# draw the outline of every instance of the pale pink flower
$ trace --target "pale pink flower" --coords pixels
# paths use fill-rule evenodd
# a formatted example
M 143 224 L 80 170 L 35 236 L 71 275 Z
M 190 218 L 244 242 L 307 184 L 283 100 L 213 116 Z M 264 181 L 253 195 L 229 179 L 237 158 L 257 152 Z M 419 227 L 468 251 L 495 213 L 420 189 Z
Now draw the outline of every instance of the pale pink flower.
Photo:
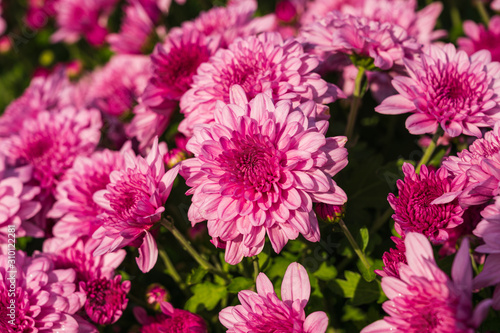
M 363 6 L 365 0 L 314 0 L 306 2 L 306 9 L 300 20 L 303 26 L 304 25 L 310 24 L 323 18 L 330 12 L 336 10 L 341 11 L 343 7 L 347 5 L 351 5 L 357 7 Z
M 325 312 L 319 311 L 312 313 L 306 317 L 304 309 L 309 299 L 310 293 L 310 284 L 308 274 L 304 267 L 297 263 L 291 263 L 286 270 L 281 286 L 281 301 L 277 296 L 271 281 L 263 272 L 259 274 L 256 281 L 256 287 L 257 293 L 249 290 L 240 291 L 238 295 L 241 305 L 227 307 L 219 313 L 219 320 L 227 329 L 227 333 L 260 332 L 286 332 L 309 333 L 325 333 L 328 325 L 328 318 Z
M 292 100 L 295 106 L 306 101 L 311 100 L 319 104 L 318 113 L 322 114 L 327 108 L 320 104 L 327 104 L 345 96 L 339 88 L 323 80 L 317 73 L 312 72 L 320 63 L 315 56 L 305 53 L 300 43 L 293 39 L 283 41 L 279 33 L 264 33 L 257 36 L 251 36 L 244 39 L 239 38 L 232 43 L 227 50 L 220 49 L 208 62 L 201 65 L 193 79 L 192 88 L 182 96 L 180 105 L 181 111 L 186 117 L 179 126 L 179 131 L 188 137 L 192 135 L 193 127 L 197 124 L 213 122 L 215 105 L 217 101 L 229 102 L 229 92 L 231 85 L 240 84 L 249 100 L 259 93 L 271 90 L 274 101 L 286 99 Z
M 466 36 L 458 38 L 457 43 L 460 49 L 464 51 L 469 55 L 471 55 L 480 50 L 489 50 L 493 61 L 500 61 L 500 48 L 497 46 L 500 41 L 500 16 L 493 16 L 490 21 L 487 30 L 483 25 L 470 21 L 465 21 L 463 24 L 463 29 Z
M 54 7 L 56 14 L 56 21 L 58 29 L 51 37 L 51 42 L 57 42 L 64 41 L 68 43 L 75 43 L 80 37 L 84 36 L 87 41 L 92 45 L 99 45 L 103 43 L 107 34 L 107 20 L 115 5 L 118 0 L 87 0 L 83 1 L 77 0 L 60 0 Z
M 447 230 L 460 225 L 463 221 L 462 215 L 463 211 L 456 198 L 460 194 L 465 182 L 464 177 L 452 178 L 444 167 L 436 171 L 430 170 L 423 164 L 418 175 L 413 166 L 408 163 L 404 163 L 403 168 L 403 172 L 405 176 L 404 180 L 397 180 L 398 197 L 391 193 L 388 197 L 388 201 L 395 212 L 393 216 L 396 231 L 404 238 L 407 233 L 412 232 L 417 232 L 429 237 L 433 243 L 442 243 L 448 239 L 448 235 Z
M 90 157 L 80 156 L 76 158 L 72 168 L 66 171 L 63 179 L 57 186 L 55 193 L 56 202 L 48 213 L 48 217 L 58 220 L 53 228 L 52 233 L 57 237 L 86 236 L 91 236 L 100 225 L 96 218 L 100 214 L 105 210 L 93 201 L 93 194 L 99 190 L 105 189 L 110 180 L 109 176 L 112 171 L 121 169 L 124 164 L 123 152 L 130 149 L 130 145 L 126 144 L 122 149 L 122 152 L 117 152 L 106 150 L 95 152 Z
M 491 4 L 491 7 L 493 10 L 500 11 L 500 0 L 493 0 Z
M 94 201 L 106 211 L 98 216 L 101 225 L 94 233 L 92 237 L 100 241 L 99 247 L 94 251 L 94 255 L 101 255 L 130 245 L 139 247 L 139 256 L 136 260 L 141 271 L 147 272 L 153 268 L 157 260 L 158 252 L 156 242 L 149 230 L 155 223 L 159 221 L 164 210 L 164 205 L 170 193 L 175 178 L 179 169 L 179 165 L 166 172 L 163 160 L 163 156 L 160 152 L 157 138 L 146 159 L 140 156 L 135 156 L 129 151 L 124 151 L 125 164 L 124 168 L 111 172 L 110 177 L 111 182 L 107 185 L 105 190 L 101 190 L 94 193 Z
M 177 333 L 207 333 L 207 329 L 205 321 L 200 316 L 185 310 L 173 308 L 171 304 L 167 302 L 162 302 L 160 306 L 162 312 L 154 317 L 150 317 L 144 309 L 139 307 L 134 307 L 134 314 L 137 320 L 142 326 L 140 329 L 139 333 L 156 333 L 160 332 Z
M 485 203 L 498 193 L 498 187 L 500 183 L 500 122 L 496 123 L 493 130 L 486 133 L 483 138 L 477 139 L 470 145 L 468 149 L 464 149 L 455 156 L 450 156 L 444 159 L 443 166 L 456 176 L 465 175 L 467 179 L 466 187 L 459 198 L 461 205 L 466 206 L 477 205 Z
M 387 22 L 381 22 L 365 17 L 354 16 L 337 11 L 332 11 L 327 14 L 324 19 L 305 26 L 300 33 L 300 40 L 313 45 L 315 51 L 323 61 L 333 56 L 341 66 L 342 62 L 349 63 L 348 55 L 354 55 L 363 58 L 372 58 L 375 66 L 383 70 L 390 70 L 396 65 L 402 66 L 403 59 L 412 59 L 415 54 L 419 53 L 421 47 L 413 36 L 409 35 L 403 27 Z
M 483 136 L 479 127 L 492 127 L 500 117 L 500 91 L 498 87 L 500 83 L 500 63 L 491 62 L 490 52 L 484 51 L 479 51 L 469 57 L 464 51 L 457 51 L 453 44 L 448 44 L 443 47 L 432 45 L 425 49 L 419 60 L 404 61 L 410 77 L 398 76 L 391 82 L 399 94 L 387 98 L 375 110 L 380 113 L 387 114 L 400 114 L 409 112 L 413 113 L 406 121 L 406 126 L 410 133 L 417 134 L 434 133 L 439 125 L 451 138 L 463 134 L 479 137 Z
M 97 110 L 78 110 L 73 107 L 66 107 L 56 112 L 41 111 L 36 118 L 28 118 L 23 123 L 22 129 L 5 140 L 2 144 L 10 165 L 31 165 L 33 169 L 33 177 L 43 190 L 52 192 L 67 169 L 69 169 L 78 155 L 89 155 L 93 152 L 99 141 L 102 124 L 100 115 Z
M 0 322 L 0 332 L 29 332 L 50 333 L 60 331 L 75 333 L 79 332 L 78 324 L 73 316 L 83 305 L 85 301 L 85 294 L 77 291 L 74 281 L 76 275 L 73 269 L 54 269 L 53 263 L 49 258 L 39 255 L 28 257 L 23 251 L 15 251 L 15 265 L 10 261 L 7 255 L 0 255 L 0 307 L 2 315 Z M 10 310 L 8 306 L 11 306 L 9 292 L 10 286 L 14 281 L 16 286 L 14 310 Z M 14 322 L 14 326 L 7 322 L 11 320 Z M 13 316 L 8 316 L 13 313 Z
M 466 333 L 474 333 L 488 313 L 491 300 L 483 300 L 474 311 L 472 301 L 472 267 L 469 254 L 469 243 L 467 237 L 463 240 L 452 267 L 451 279 L 439 268 L 434 259 L 432 247 L 426 236 L 416 233 L 409 233 L 405 240 L 407 264 L 399 264 L 399 277 L 387 276 L 382 278 L 382 288 L 389 300 L 384 303 L 383 307 L 388 316 L 364 328 L 360 333 L 403 332 L 401 333 L 420 332 Z
M 344 147 L 346 137 L 325 138 L 328 121 L 315 121 L 316 107 L 312 100 L 294 109 L 289 100 L 274 103 L 270 96 L 260 93 L 249 104 L 242 86 L 232 86 L 230 94 L 230 104 L 218 103 L 212 124 L 196 126 L 194 134 L 186 148 L 196 156 L 182 162 L 181 174 L 186 180 L 187 185 L 193 187 L 186 194 L 194 194 L 188 216 L 193 225 L 208 219 L 208 229 L 215 245 L 226 247 L 225 260 L 232 265 L 240 262 L 244 256 L 252 256 L 260 253 L 264 245 L 266 232 L 274 249 L 278 254 L 289 239 L 295 239 L 300 233 L 309 241 L 320 241 L 318 222 L 312 206 L 312 202 L 322 202 L 335 205 L 343 205 L 347 199 L 343 190 L 330 178 L 347 165 L 347 152 Z

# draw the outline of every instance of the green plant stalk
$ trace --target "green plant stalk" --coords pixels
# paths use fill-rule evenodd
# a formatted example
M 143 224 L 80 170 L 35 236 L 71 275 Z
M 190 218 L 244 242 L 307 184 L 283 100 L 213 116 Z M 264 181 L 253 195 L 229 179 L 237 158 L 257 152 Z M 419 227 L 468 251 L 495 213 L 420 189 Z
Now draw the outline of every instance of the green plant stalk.
M 342 219 L 341 218 L 338 222 L 341 228 L 355 252 L 367 270 L 371 270 L 371 266 L 361 249 L 355 240 Z
M 418 164 L 416 168 L 416 173 L 419 173 L 422 165 L 427 164 L 430 160 L 436 148 L 438 139 L 440 138 L 443 133 L 442 129 L 439 127 L 436 131 L 432 138 L 431 142 L 425 151 L 425 152 Z
M 166 267 L 166 272 L 170 275 L 180 288 L 180 289 L 184 291 L 186 289 L 186 285 L 177 271 L 174 266 L 168 255 L 164 249 L 159 249 L 159 254 L 163 261 Z
M 260 272 L 259 265 L 259 260 L 257 256 L 254 256 L 253 259 L 254 278 L 254 280 L 256 280 Z
M 358 72 L 355 81 L 355 85 L 352 102 L 350 108 L 348 119 L 345 132 L 345 136 L 347 137 L 348 141 L 352 139 L 353 134 L 357 116 L 362 97 L 363 97 L 365 89 L 364 90 L 363 80 L 365 76 L 365 67 L 358 67 Z
M 479 0 L 476 0 L 475 3 L 477 9 L 479 13 L 482 20 L 485 24 L 487 26 L 489 25 L 490 19 L 489 14 L 488 14 L 483 2 Z

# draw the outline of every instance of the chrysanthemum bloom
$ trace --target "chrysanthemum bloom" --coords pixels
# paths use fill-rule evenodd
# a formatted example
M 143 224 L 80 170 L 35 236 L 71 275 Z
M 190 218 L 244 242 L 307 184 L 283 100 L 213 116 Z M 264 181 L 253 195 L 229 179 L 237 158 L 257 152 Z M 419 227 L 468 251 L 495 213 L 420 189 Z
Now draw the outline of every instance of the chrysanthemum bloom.
M 99 141 L 102 124 L 99 112 L 93 109 L 87 110 L 78 110 L 73 107 L 66 107 L 56 112 L 41 111 L 36 118 L 25 119 L 21 130 L 7 139 L 1 144 L 8 153 L 6 155 L 11 165 L 31 165 L 33 169 L 33 178 L 39 183 L 42 190 L 53 191 L 66 170 L 70 168 L 78 155 L 89 155 L 93 152 Z
M 124 152 L 125 164 L 124 169 L 111 172 L 110 177 L 111 182 L 107 185 L 105 190 L 97 191 L 94 195 L 94 201 L 106 211 L 97 217 L 102 224 L 94 233 L 92 237 L 101 241 L 98 248 L 94 251 L 94 255 L 100 255 L 111 252 L 129 245 L 139 247 L 139 256 L 136 260 L 141 271 L 147 272 L 153 268 L 157 260 L 158 252 L 156 242 L 149 230 L 153 225 L 161 219 L 161 215 L 164 210 L 164 205 L 170 193 L 175 178 L 179 169 L 179 165 L 166 172 L 163 161 L 163 156 L 160 152 L 157 138 L 146 159 L 140 156 L 135 156 L 129 151 Z
M 462 216 L 463 210 L 460 206 L 456 197 L 460 194 L 464 184 L 464 177 L 452 178 L 444 167 L 436 171 L 430 170 L 423 164 L 420 170 L 420 174 L 416 173 L 414 167 L 408 163 L 404 163 L 402 169 L 405 176 L 404 180 L 397 180 L 398 198 L 392 193 L 388 195 L 388 201 L 396 213 L 392 216 L 395 222 L 396 231 L 403 237 L 409 232 L 417 232 L 429 237 L 433 243 L 442 243 L 448 239 L 447 229 L 455 227 L 463 222 Z
M 195 126 L 195 133 L 186 147 L 197 157 L 182 162 L 181 173 L 191 188 L 186 194 L 194 194 L 188 216 L 193 225 L 208 219 L 208 231 L 216 245 L 226 245 L 225 260 L 232 265 L 240 262 L 244 256 L 252 256 L 261 252 L 267 232 L 275 251 L 279 253 L 289 239 L 295 239 L 300 232 L 308 241 L 319 241 L 318 223 L 311 202 L 322 202 L 334 205 L 343 205 L 348 198 L 331 178 L 347 164 L 347 151 L 344 147 L 346 137 L 324 138 L 328 125 L 327 121 L 314 122 L 316 111 L 315 103 L 310 101 L 293 109 L 290 100 L 273 103 L 271 97 L 265 94 L 259 94 L 249 104 L 242 86 L 232 86 L 229 105 L 219 102 L 214 115 L 214 124 Z
M 117 152 L 106 150 L 93 153 L 90 157 L 81 156 L 77 157 L 71 169 L 67 170 L 62 181 L 57 186 L 55 194 L 56 202 L 48 213 L 48 217 L 58 219 L 53 228 L 53 234 L 57 237 L 86 236 L 91 236 L 100 225 L 97 219 L 98 215 L 104 212 L 104 209 L 98 205 L 93 200 L 93 196 L 95 192 L 105 189 L 110 180 L 109 176 L 112 171 L 121 169 L 124 164 L 123 152 L 130 149 L 130 145 L 128 144 L 122 148 L 122 152 Z
M 306 317 L 304 309 L 309 299 L 310 293 L 310 284 L 307 272 L 299 263 L 291 263 L 288 267 L 284 276 L 281 287 L 281 301 L 277 296 L 271 281 L 264 273 L 260 273 L 256 282 L 257 293 L 249 290 L 239 291 L 238 297 L 242 305 L 232 306 L 223 309 L 219 314 L 219 320 L 227 329 L 227 333 L 260 332 L 286 332 L 309 333 L 325 333 L 328 325 L 328 318 L 325 312 L 319 311 L 312 313 Z
M 152 145 L 155 138 L 161 136 L 164 132 L 169 124 L 170 118 L 175 109 L 171 109 L 169 113 L 162 112 L 162 114 L 152 111 L 150 108 L 143 104 L 142 99 L 139 99 L 139 104 L 133 108 L 134 117 L 130 123 L 125 126 L 126 135 L 130 138 L 136 138 L 139 142 L 139 148 L 141 152 L 144 151 Z
M 443 166 L 456 176 L 466 175 L 467 181 L 466 187 L 459 198 L 461 205 L 466 206 L 477 205 L 485 203 L 498 193 L 498 188 L 500 181 L 500 121 L 495 125 L 493 130 L 486 133 L 483 138 L 475 140 L 468 148 L 461 151 L 456 156 L 450 156 L 444 159 Z
M 108 253 L 101 256 L 93 256 L 93 253 L 99 244 L 99 241 L 88 237 L 79 238 L 71 237 L 67 238 L 52 238 L 45 241 L 43 245 L 44 254 L 48 255 L 53 261 L 56 269 L 66 269 L 70 268 L 75 270 L 76 274 L 75 284 L 77 284 L 82 292 L 87 296 L 84 307 L 85 314 L 81 313 L 77 313 L 85 318 L 87 317 L 93 322 L 100 325 L 106 325 L 114 323 L 120 318 L 128 303 L 126 296 L 130 289 L 131 285 L 130 281 L 125 281 L 121 282 L 121 276 L 115 276 L 115 269 L 121 264 L 125 257 L 126 251 L 122 250 L 112 253 Z
M 447 44 L 442 48 L 435 45 L 428 46 L 424 51 L 419 60 L 404 62 L 410 76 L 397 76 L 392 83 L 399 94 L 387 98 L 374 110 L 383 114 L 400 114 L 409 112 L 413 113 L 406 121 L 406 126 L 411 134 L 435 133 L 439 125 L 451 138 L 463 134 L 479 137 L 483 136 L 479 127 L 492 127 L 500 117 L 500 90 L 499 86 L 500 70 L 500 63 L 491 62 L 491 54 L 487 51 L 479 51 L 469 57 L 464 51 L 459 51 L 451 44 Z
M 414 55 L 420 51 L 420 44 L 403 28 L 388 22 L 379 22 L 366 17 L 360 17 L 342 13 L 338 11 L 333 11 L 326 14 L 325 18 L 304 27 L 301 32 L 299 39 L 314 46 L 314 52 L 318 54 L 322 60 L 335 56 L 340 65 L 342 60 L 348 63 L 347 57 L 354 54 L 358 57 L 372 59 L 375 66 L 383 70 L 393 69 L 394 65 L 402 65 L 402 59 L 412 59 Z
M 134 314 L 137 320 L 142 326 L 140 329 L 140 333 L 155 333 L 159 332 L 178 333 L 207 333 L 206 324 L 202 318 L 195 314 L 185 310 L 173 308 L 171 304 L 167 302 L 162 302 L 160 307 L 162 312 L 154 317 L 150 317 L 143 308 L 138 307 L 134 308 Z
M 252 99 L 259 93 L 272 90 L 272 96 L 275 101 L 286 99 L 292 100 L 295 106 L 308 100 L 312 100 L 320 105 L 330 103 L 341 97 L 345 97 L 341 90 L 334 85 L 326 82 L 316 73 L 311 72 L 320 64 L 316 57 L 305 53 L 300 43 L 294 39 L 283 41 L 279 33 L 264 33 L 258 36 L 251 36 L 244 39 L 239 38 L 232 43 L 227 50 L 219 50 L 208 62 L 201 65 L 193 79 L 192 88 L 181 97 L 181 111 L 186 117 L 179 126 L 179 131 L 187 136 L 192 136 L 193 127 L 197 124 L 213 122 L 215 105 L 217 101 L 229 102 L 229 91 L 231 86 L 235 84 L 241 85 L 248 99 Z M 327 108 L 322 106 L 318 110 L 321 114 Z
M 55 14 L 55 10 L 54 6 L 57 0 L 28 0 L 28 8 L 25 19 L 26 23 L 30 28 L 35 30 L 43 28 Z
M 464 32 L 467 37 L 462 37 L 458 38 L 457 43 L 460 49 L 464 51 L 469 55 L 471 55 L 480 50 L 489 50 L 493 61 L 500 61 L 500 48 L 497 46 L 500 41 L 500 16 L 493 16 L 490 21 L 487 30 L 483 25 L 470 21 L 465 21 L 463 24 L 463 28 Z
M 23 237 L 27 236 L 34 237 L 44 237 L 44 231 L 34 224 L 28 220 L 36 215 L 41 210 L 41 205 L 38 201 L 34 200 L 35 196 L 39 194 L 40 190 L 39 187 L 26 184 L 31 178 L 31 166 L 10 170 L 5 170 L 5 158 L 0 154 L 0 244 L 3 244 L 0 248 L 0 254 L 7 254 L 8 250 L 8 242 L 9 226 L 14 226 L 16 237 Z
M 57 42 L 64 41 L 68 43 L 75 43 L 82 35 L 91 45 L 99 45 L 103 43 L 108 32 L 106 26 L 108 17 L 114 8 L 117 0 L 88 0 L 84 1 L 76 0 L 65 0 L 63 1 L 58 1 L 56 6 L 54 6 L 56 13 L 56 21 L 58 29 L 51 37 L 51 42 Z
M 86 100 L 89 106 L 94 107 L 109 115 L 116 116 L 120 116 L 126 111 L 131 110 L 134 104 L 142 93 L 146 85 L 150 75 L 149 67 L 150 63 L 149 57 L 137 55 L 117 55 L 112 58 L 103 68 L 95 71 L 90 77 L 91 83 L 87 92 Z
M 8 261 L 8 255 L 0 255 L 0 313 L 1 317 L 0 324 L 0 332 L 38 332 L 42 333 L 61 332 L 79 333 L 78 325 L 73 316 L 83 305 L 85 298 L 84 294 L 76 291 L 76 287 L 74 283 L 75 273 L 72 269 L 59 270 L 54 268 L 52 261 L 46 257 L 40 256 L 28 257 L 23 251 L 15 251 L 15 265 L 11 266 L 12 261 Z M 13 310 L 9 309 L 11 299 L 9 290 L 14 281 L 16 289 L 15 294 L 15 305 Z M 14 320 L 14 327 L 8 322 Z
M 383 262 L 384 266 L 383 270 L 375 270 L 376 274 L 382 277 L 391 276 L 398 278 L 400 278 L 399 271 L 399 264 L 407 264 L 406 255 L 406 249 L 404 241 L 400 238 L 393 236 L 392 235 L 391 239 L 395 244 L 397 248 L 390 248 L 389 252 L 385 252 L 382 257 Z
M 155 49 L 151 57 L 153 73 L 143 95 L 143 102 L 153 110 L 158 112 L 164 114 L 177 106 L 182 95 L 191 87 L 193 74 L 195 74 L 200 64 L 206 62 L 219 46 L 219 39 L 205 36 L 196 30 L 174 28 L 170 32 L 164 44 L 158 44 Z
M 152 32 L 155 24 L 159 17 L 160 11 L 153 1 L 128 0 L 127 5 L 124 10 L 125 16 L 121 25 L 119 33 L 112 34 L 108 35 L 106 39 L 110 45 L 111 50 L 120 54 L 141 54 L 144 46 L 147 42 L 148 38 Z
M 473 311 L 472 296 L 472 267 L 470 262 L 468 241 L 465 237 L 455 258 L 452 269 L 452 280 L 439 268 L 434 260 L 432 247 L 426 236 L 416 233 L 409 233 L 405 240 L 407 264 L 399 264 L 399 277 L 388 276 L 382 278 L 382 288 L 389 299 L 382 306 L 389 316 L 364 328 L 360 333 L 397 332 L 409 333 L 414 332 L 470 333 L 474 333 L 488 313 L 491 300 L 484 300 Z

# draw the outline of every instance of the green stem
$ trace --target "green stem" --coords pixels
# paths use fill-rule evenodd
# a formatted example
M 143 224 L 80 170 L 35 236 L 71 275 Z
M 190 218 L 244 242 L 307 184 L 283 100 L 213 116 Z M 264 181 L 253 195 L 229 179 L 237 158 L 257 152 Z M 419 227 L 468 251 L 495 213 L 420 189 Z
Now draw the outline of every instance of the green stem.
M 259 265 L 259 261 L 257 256 L 254 256 L 253 259 L 254 278 L 254 280 L 256 280 L 260 272 Z
M 364 94 L 365 88 L 363 84 L 363 80 L 365 75 L 365 67 L 358 67 L 358 72 L 355 81 L 355 86 L 353 94 L 353 98 L 351 104 L 346 127 L 345 134 L 349 142 L 352 138 L 358 112 L 362 97 Z
M 165 265 L 166 269 L 166 273 L 170 275 L 178 285 L 182 291 L 186 289 L 186 285 L 177 271 L 168 255 L 164 249 L 159 249 L 159 254 L 163 261 Z
M 226 273 L 217 269 L 201 256 L 194 248 L 191 244 L 174 225 L 173 221 L 162 218 L 161 223 L 164 227 L 172 233 L 172 234 L 190 255 L 197 261 L 200 266 L 209 271 L 223 278 L 228 282 L 230 282 Z
M 475 273 L 475 275 L 478 275 L 479 274 L 479 270 L 478 268 L 475 260 L 472 253 L 470 253 L 470 257 L 472 265 L 472 267 Z
M 443 133 L 442 129 L 439 127 L 436 131 L 432 138 L 432 140 L 418 164 L 416 168 L 416 173 L 419 173 L 420 171 L 421 166 L 428 163 L 432 156 L 436 147 L 438 139 L 440 138 Z
M 483 2 L 479 0 L 475 0 L 475 4 L 480 15 L 482 20 L 485 24 L 487 27 L 489 24 L 490 18 L 488 13 L 485 7 Z
M 350 232 L 342 219 L 340 219 L 339 224 L 341 228 L 355 252 L 358 256 L 362 263 L 368 271 L 372 268 L 370 264 L 367 260 L 361 249 L 355 240 Z
M 380 227 L 382 227 L 391 216 L 393 212 L 393 211 L 392 207 L 388 207 L 384 213 L 379 217 L 376 219 L 372 226 L 370 230 L 370 234 L 374 234 Z

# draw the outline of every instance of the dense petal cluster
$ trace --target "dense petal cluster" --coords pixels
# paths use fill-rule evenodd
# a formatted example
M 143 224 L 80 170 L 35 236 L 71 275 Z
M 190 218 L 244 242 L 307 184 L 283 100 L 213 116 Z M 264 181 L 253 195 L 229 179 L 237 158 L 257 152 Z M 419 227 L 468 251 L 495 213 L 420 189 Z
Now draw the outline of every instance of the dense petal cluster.
M 227 329 L 227 333 L 266 332 L 286 332 L 309 333 L 325 333 L 328 325 L 328 316 L 322 311 L 315 312 L 306 317 L 304 309 L 309 299 L 310 293 L 310 284 L 307 272 L 299 263 L 291 263 L 286 270 L 281 286 L 281 301 L 277 296 L 271 281 L 264 273 L 260 273 L 257 278 L 256 285 L 257 293 L 249 290 L 240 291 L 238 295 L 241 305 L 227 307 L 219 313 L 219 320 Z
M 36 255 L 29 257 L 22 251 L 15 251 L 14 259 L 15 265 L 10 261 L 7 255 L 0 255 L 0 331 L 5 332 L 32 332 L 49 333 L 61 331 L 73 333 L 79 333 L 78 323 L 73 316 L 82 306 L 85 301 L 85 294 L 76 290 L 76 286 L 74 282 L 76 274 L 73 269 L 55 269 L 52 261 L 47 257 Z M 11 297 L 11 288 L 15 288 L 14 298 Z M 8 308 L 14 304 L 14 313 Z M 12 298 L 15 302 L 11 303 Z
M 472 302 L 472 267 L 470 261 L 468 239 L 464 240 L 453 264 L 451 279 L 438 267 L 434 259 L 432 247 L 426 236 L 416 233 L 409 233 L 405 240 L 407 264 L 400 264 L 399 269 L 399 277 L 387 276 L 382 278 L 382 288 L 389 299 L 382 307 L 390 315 L 364 328 L 360 333 L 390 332 L 390 331 L 407 333 L 426 332 L 461 333 L 473 333 L 487 314 L 491 300 L 486 300 L 479 304 L 473 312 Z
M 229 102 L 229 91 L 231 86 L 236 84 L 241 86 L 249 99 L 254 98 L 257 94 L 271 90 L 274 101 L 286 99 L 293 101 L 295 106 L 308 100 L 312 100 L 321 105 L 329 103 L 344 95 L 337 87 L 324 81 L 319 75 L 312 71 L 320 64 L 316 57 L 305 53 L 301 45 L 297 40 L 291 39 L 284 41 L 278 33 L 264 33 L 257 36 L 236 39 L 228 48 L 219 50 L 208 62 L 201 65 L 193 79 L 192 88 L 182 96 L 180 105 L 181 111 L 185 116 L 178 129 L 187 136 L 192 136 L 194 125 L 213 122 L 215 105 L 217 101 Z M 326 108 L 320 106 L 319 111 L 323 112 Z
M 391 193 L 388 197 L 388 201 L 396 213 L 392 216 L 395 222 L 395 227 L 397 232 L 404 237 L 408 232 L 417 232 L 425 235 L 431 238 L 432 242 L 439 243 L 446 241 L 448 238 L 447 230 L 455 227 L 459 225 L 463 222 L 463 210 L 460 206 L 456 197 L 460 194 L 464 184 L 463 177 L 452 179 L 445 167 L 436 171 L 430 170 L 423 164 L 420 170 L 420 174 L 416 173 L 414 167 L 406 162 L 403 166 L 404 180 L 397 180 L 398 197 Z
M 490 21 L 487 30 L 483 25 L 470 21 L 465 21 L 463 24 L 463 28 L 464 32 L 467 37 L 462 37 L 458 38 L 457 43 L 460 49 L 466 52 L 469 56 L 480 50 L 489 50 L 493 61 L 500 61 L 500 49 L 497 44 L 500 40 L 500 16 L 493 16 Z
M 382 257 L 383 262 L 384 266 L 383 270 L 375 270 L 375 273 L 382 277 L 389 276 L 400 278 L 399 271 L 399 264 L 407 264 L 406 255 L 406 249 L 404 241 L 400 238 L 392 236 L 391 239 L 395 244 L 397 248 L 390 248 L 389 252 L 385 252 Z
M 94 193 L 94 201 L 105 210 L 98 218 L 101 225 L 94 233 L 92 237 L 101 241 L 99 247 L 94 251 L 94 255 L 101 255 L 130 245 L 139 247 L 139 257 L 136 262 L 142 271 L 146 272 L 153 268 L 157 260 L 158 252 L 155 240 L 149 230 L 153 225 L 161 219 L 161 214 L 164 210 L 164 205 L 170 193 L 174 180 L 177 175 L 179 167 L 178 165 L 166 173 L 163 161 L 163 156 L 160 152 L 157 139 L 147 157 L 136 156 L 128 150 L 124 152 L 125 165 L 122 169 L 111 172 L 110 177 L 110 182 L 105 189 Z
M 426 48 L 418 60 L 404 62 L 410 76 L 397 76 L 392 83 L 398 94 L 387 98 L 375 110 L 380 113 L 387 114 L 400 114 L 409 112 L 413 113 L 406 121 L 406 126 L 411 134 L 435 133 L 439 125 L 450 137 L 455 137 L 461 134 L 482 137 L 480 127 L 492 127 L 500 117 L 500 80 L 500 63 L 492 62 L 490 53 L 486 51 L 479 51 L 469 57 L 464 51 L 458 51 L 452 44 L 448 44 L 443 47 L 433 45 Z
M 347 151 L 343 147 L 346 141 L 345 137 L 324 138 L 328 126 L 327 121 L 314 122 L 316 104 L 310 101 L 293 110 L 290 100 L 275 103 L 267 94 L 259 94 L 249 104 L 244 89 L 240 86 L 232 86 L 230 96 L 230 104 L 219 103 L 215 111 L 213 124 L 197 126 L 186 148 L 197 157 L 183 162 L 181 172 L 191 189 L 186 193 L 194 195 L 187 217 L 194 224 L 208 219 L 208 230 L 216 245 L 226 246 L 226 262 L 233 264 L 240 262 L 244 256 L 254 256 L 262 250 L 267 232 L 275 252 L 280 252 L 289 239 L 295 239 L 300 232 L 309 241 L 319 241 L 318 223 L 312 207 L 312 202 L 322 202 L 334 205 L 343 205 L 347 199 L 345 194 L 331 178 L 347 164 Z

